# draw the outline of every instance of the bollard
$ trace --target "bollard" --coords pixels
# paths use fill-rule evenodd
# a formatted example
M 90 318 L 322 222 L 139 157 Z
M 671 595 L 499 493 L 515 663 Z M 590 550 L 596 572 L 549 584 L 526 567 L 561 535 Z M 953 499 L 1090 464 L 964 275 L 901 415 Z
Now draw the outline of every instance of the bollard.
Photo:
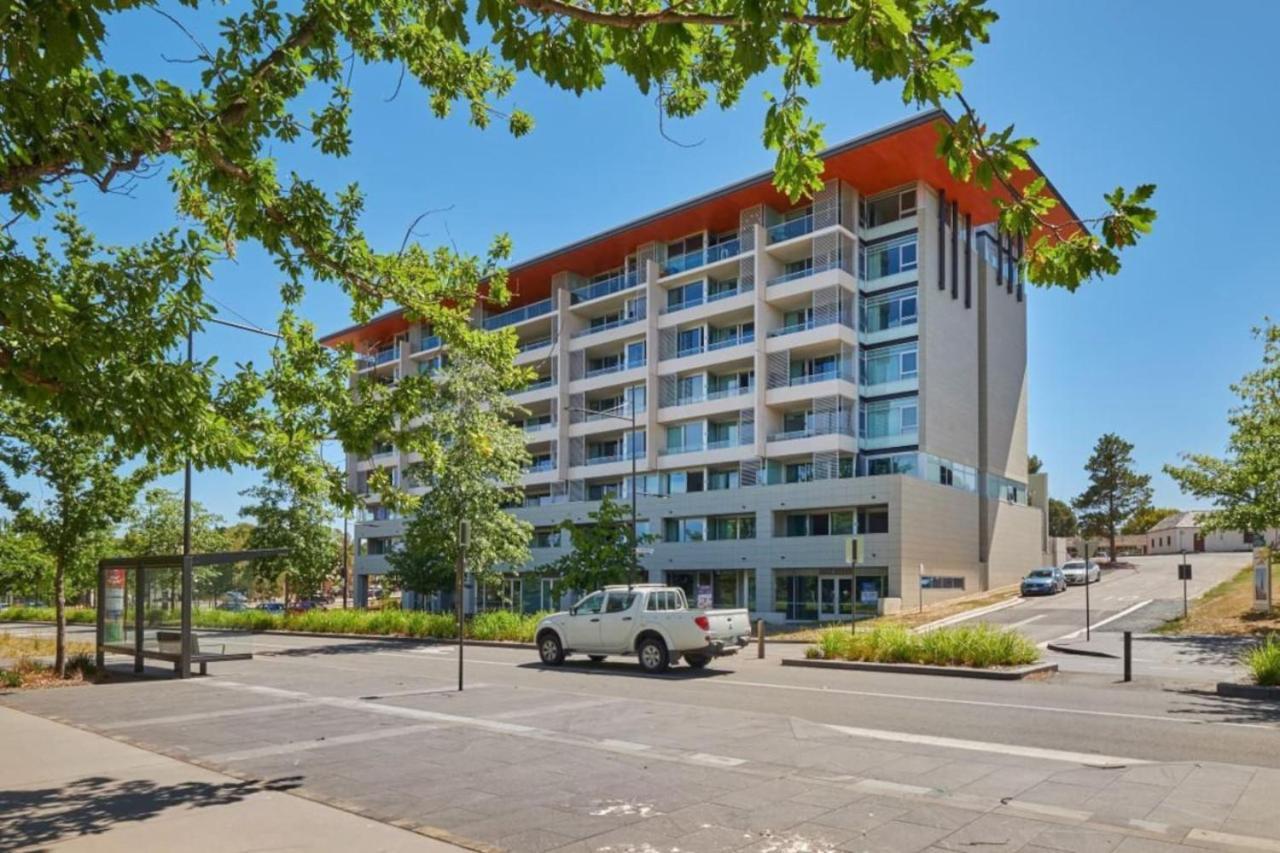
M 757 634 L 758 658 L 762 660 L 765 656 L 765 622 L 762 618 L 757 620 Z
M 1126 630 L 1123 634 L 1123 649 L 1124 667 L 1123 682 L 1131 682 L 1132 678 L 1132 633 Z

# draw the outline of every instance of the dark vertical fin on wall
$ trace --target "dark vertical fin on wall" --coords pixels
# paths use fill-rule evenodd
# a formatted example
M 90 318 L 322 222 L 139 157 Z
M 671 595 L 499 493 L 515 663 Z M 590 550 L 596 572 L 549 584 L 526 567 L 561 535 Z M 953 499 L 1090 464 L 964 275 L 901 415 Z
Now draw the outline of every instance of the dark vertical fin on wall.
M 1017 238 L 1016 258 L 1017 264 L 1017 299 L 1020 303 L 1024 297 L 1024 284 L 1022 262 L 1024 247 L 1024 238 L 1020 233 Z
M 997 275 L 995 281 L 997 287 L 1003 287 L 1004 283 L 1004 272 L 1005 268 L 1003 256 L 1003 237 L 997 225 L 994 241 L 996 263 L 995 263 Z
M 1007 242 L 1006 247 L 1002 255 L 1002 263 L 1005 267 L 1005 279 L 1006 293 L 1012 295 L 1014 291 L 1014 270 L 1012 262 L 1013 250 L 1013 239 L 1012 235 L 1006 235 L 1005 240 Z
M 958 232 L 959 216 L 958 205 L 957 201 L 952 201 L 950 208 L 950 226 L 951 232 L 950 236 L 951 278 L 951 298 L 954 300 L 958 298 L 959 278 L 958 249 Z
M 938 255 L 937 259 L 938 269 L 938 277 L 937 281 L 939 290 L 945 290 L 946 269 L 945 238 L 945 223 L 947 211 L 946 194 L 944 190 L 939 190 L 939 205 L 937 229 L 937 235 Z
M 966 309 L 970 309 L 972 305 L 972 245 L 973 241 L 972 226 L 972 214 L 966 213 L 964 219 L 965 240 L 964 263 L 964 304 Z

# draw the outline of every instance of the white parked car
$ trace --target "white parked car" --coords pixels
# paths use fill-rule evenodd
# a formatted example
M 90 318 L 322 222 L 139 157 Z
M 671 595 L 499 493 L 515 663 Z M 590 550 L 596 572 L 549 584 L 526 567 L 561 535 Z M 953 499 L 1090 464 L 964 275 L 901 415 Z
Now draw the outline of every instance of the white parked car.
M 642 668 L 649 673 L 660 673 L 681 657 L 693 668 L 705 667 L 714 657 L 735 653 L 748 643 L 751 634 L 747 609 L 702 610 L 689 607 L 682 588 L 653 584 L 611 586 L 588 595 L 567 611 L 549 615 L 539 622 L 534 634 L 540 658 L 547 665 L 560 665 L 567 654 L 585 654 L 597 662 L 611 655 L 637 655 Z
M 1089 562 L 1086 569 L 1086 563 L 1082 560 L 1072 560 L 1065 563 L 1062 567 L 1062 571 L 1068 585 L 1079 585 L 1087 582 L 1091 584 L 1100 581 L 1100 567 L 1095 562 Z

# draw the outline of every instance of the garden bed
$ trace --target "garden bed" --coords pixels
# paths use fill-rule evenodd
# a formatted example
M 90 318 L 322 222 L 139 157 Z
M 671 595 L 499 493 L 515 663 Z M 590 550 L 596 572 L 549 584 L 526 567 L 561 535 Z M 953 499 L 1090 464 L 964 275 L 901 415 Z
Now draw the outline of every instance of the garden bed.
M 805 660 L 824 663 L 873 664 L 879 669 L 887 665 L 938 668 L 946 670 L 961 668 L 973 670 L 1012 670 L 1040 663 L 1040 652 L 1030 640 L 1015 630 L 979 624 L 942 627 L 925 633 L 913 633 L 903 626 L 881 626 L 863 632 L 829 629 L 820 636 L 818 643 L 806 650 Z
M 943 666 L 905 663 L 881 663 L 877 662 L 813 659 L 784 659 L 781 665 L 819 668 L 956 677 L 1007 681 L 1047 677 L 1057 672 L 1058 665 L 1053 663 L 1040 663 L 1017 667 L 978 668 L 959 666 Z

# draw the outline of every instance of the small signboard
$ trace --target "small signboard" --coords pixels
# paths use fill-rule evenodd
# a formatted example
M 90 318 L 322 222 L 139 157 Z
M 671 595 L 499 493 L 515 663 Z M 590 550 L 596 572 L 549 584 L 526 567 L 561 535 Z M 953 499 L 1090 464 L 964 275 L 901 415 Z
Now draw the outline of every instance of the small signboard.
M 1253 553 L 1254 584 L 1253 611 L 1266 612 L 1271 609 L 1272 596 L 1270 563 L 1271 559 L 1271 549 L 1267 547 L 1254 547 Z
M 647 547 L 637 546 L 635 550 L 636 556 L 643 557 L 651 556 L 655 553 L 653 548 Z
M 860 603 L 865 604 L 877 604 L 879 597 L 879 592 L 877 588 L 873 587 L 865 587 L 860 590 L 859 597 Z
M 700 585 L 697 587 L 696 606 L 700 609 L 710 609 L 713 605 L 713 598 L 712 587 L 709 585 Z
M 1192 564 L 1184 563 L 1178 565 L 1178 580 L 1188 581 L 1192 579 Z
M 846 538 L 845 547 L 845 562 L 851 565 L 858 562 L 864 558 L 863 545 L 862 536 L 850 536 Z

